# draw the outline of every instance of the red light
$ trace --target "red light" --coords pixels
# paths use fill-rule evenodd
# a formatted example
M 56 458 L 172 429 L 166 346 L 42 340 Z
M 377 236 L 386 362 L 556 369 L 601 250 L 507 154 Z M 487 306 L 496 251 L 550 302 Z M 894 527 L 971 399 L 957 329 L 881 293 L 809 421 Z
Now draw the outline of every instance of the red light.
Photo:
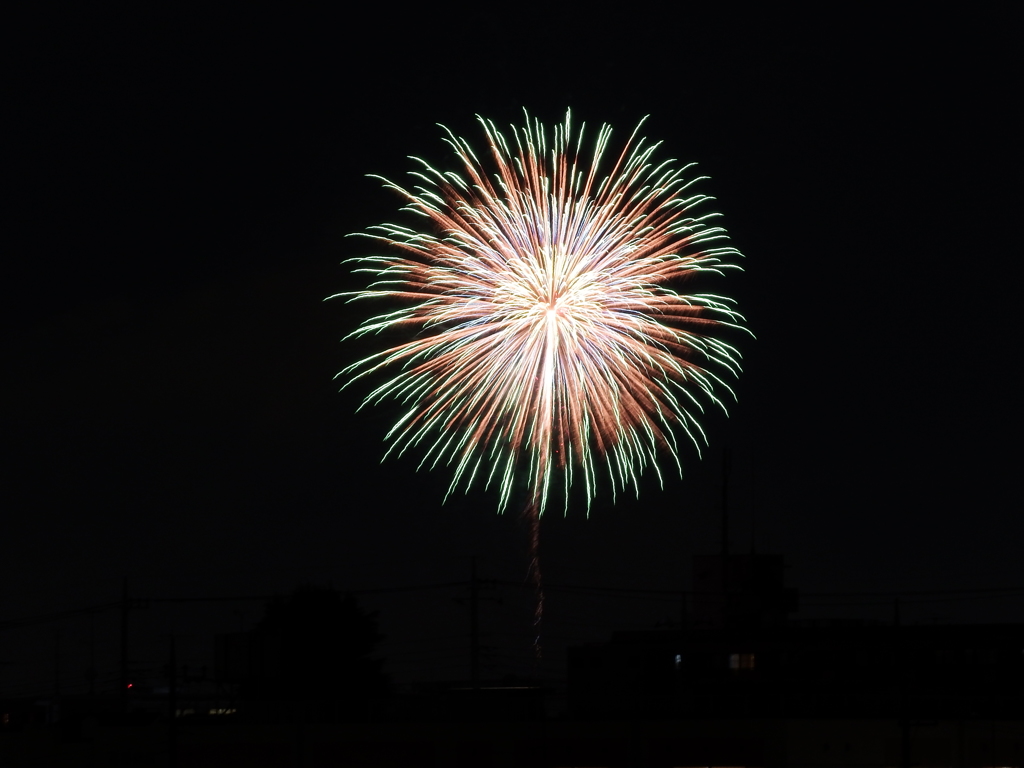
M 132 683 L 128 683 L 127 686 L 129 689 L 133 687 L 133 685 Z

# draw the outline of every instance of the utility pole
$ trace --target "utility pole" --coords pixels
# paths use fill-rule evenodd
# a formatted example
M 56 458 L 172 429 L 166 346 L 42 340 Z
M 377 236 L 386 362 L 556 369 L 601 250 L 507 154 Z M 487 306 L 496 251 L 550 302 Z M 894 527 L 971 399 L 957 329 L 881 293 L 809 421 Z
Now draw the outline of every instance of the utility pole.
M 126 714 L 128 709 L 128 638 L 128 614 L 129 610 L 128 581 L 126 575 L 122 581 L 122 599 L 120 609 L 120 699 L 122 714 Z
M 480 690 L 480 648 L 479 625 L 479 584 L 477 574 L 476 557 L 472 557 L 471 562 L 470 601 L 470 629 L 471 647 L 470 651 L 471 673 L 471 681 L 474 692 Z
M 908 690 L 908 683 L 905 666 L 906 656 L 904 652 L 900 601 L 898 597 L 894 599 L 894 636 L 895 645 L 894 652 L 898 698 L 898 707 L 900 734 L 901 768 L 909 768 L 912 764 L 911 717 Z
M 53 702 L 51 708 L 52 716 L 55 722 L 60 716 L 59 712 L 60 704 L 61 685 L 60 672 L 60 648 L 61 634 L 60 629 L 54 629 L 54 639 L 55 643 L 54 650 L 54 683 Z
M 89 696 L 95 696 L 96 664 L 96 643 L 95 632 L 96 610 L 90 611 L 90 665 L 87 673 L 89 686 Z
M 727 446 L 723 451 L 722 480 L 721 493 L 722 519 L 721 544 L 722 549 L 721 564 L 722 592 L 722 625 L 728 627 L 733 609 L 732 598 L 730 594 L 729 541 L 728 493 L 731 465 L 731 451 Z
M 723 448 L 723 464 L 721 494 L 722 516 L 722 529 L 721 533 L 723 564 L 724 566 L 724 559 L 729 555 L 729 529 L 728 506 L 728 492 L 731 469 L 731 448 Z
M 175 637 L 172 631 L 170 638 L 168 669 L 169 684 L 168 691 L 169 695 L 168 702 L 169 715 L 168 736 L 168 744 L 169 764 L 170 768 L 177 768 L 176 733 L 176 725 L 178 704 L 177 699 L 177 670 Z

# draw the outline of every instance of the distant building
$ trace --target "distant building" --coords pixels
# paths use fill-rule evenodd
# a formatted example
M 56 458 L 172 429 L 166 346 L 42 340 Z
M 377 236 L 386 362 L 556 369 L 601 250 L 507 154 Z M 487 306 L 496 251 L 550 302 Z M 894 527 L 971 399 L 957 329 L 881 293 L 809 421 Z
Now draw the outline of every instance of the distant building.
M 969 717 L 1024 718 L 1024 625 L 894 626 L 893 625 L 829 625 L 615 633 L 609 643 L 570 648 L 568 664 L 569 711 L 575 717 L 616 716 L 671 717 L 735 716 L 772 717 L 956 718 Z
M 614 633 L 608 642 L 570 648 L 568 662 L 568 717 L 578 722 L 662 724 L 661 748 L 679 765 L 959 766 L 1024 765 L 1024 625 L 901 626 L 895 622 L 841 621 L 794 622 L 786 618 L 796 607 L 796 592 L 783 586 L 782 557 L 750 554 L 694 558 L 694 589 L 682 630 Z

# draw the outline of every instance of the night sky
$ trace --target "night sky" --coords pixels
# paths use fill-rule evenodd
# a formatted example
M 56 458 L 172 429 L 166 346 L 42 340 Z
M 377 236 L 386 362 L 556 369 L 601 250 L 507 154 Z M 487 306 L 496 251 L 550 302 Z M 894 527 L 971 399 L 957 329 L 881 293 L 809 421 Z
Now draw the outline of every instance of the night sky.
M 275 594 L 308 582 L 357 591 L 365 608 L 378 611 L 394 657 L 422 637 L 466 644 L 465 588 L 421 588 L 467 580 L 473 555 L 482 578 L 502 580 L 483 616 L 508 650 L 490 671 L 522 670 L 530 654 L 525 527 L 517 514 L 495 515 L 496 493 L 478 490 L 443 501 L 447 474 L 417 472 L 415 459 L 379 461 L 397 405 L 355 414 L 363 389 L 339 393 L 333 375 L 371 346 L 341 341 L 369 309 L 324 297 L 364 285 L 341 261 L 367 252 L 369 241 L 344 236 L 400 217 L 398 200 L 367 173 L 402 181 L 415 156 L 448 163 L 439 122 L 481 146 L 477 113 L 504 125 L 521 122 L 521 108 L 551 124 L 570 106 L 577 122 L 613 124 L 621 141 L 646 114 L 645 136 L 665 142 L 658 157 L 697 163 L 746 270 L 708 287 L 735 297 L 756 339 L 738 340 L 745 366 L 728 419 L 710 414 L 704 459 L 686 450 L 684 478 L 644 479 L 639 497 L 602 498 L 542 520 L 542 558 L 548 583 L 598 588 L 591 593 L 552 590 L 548 606 L 553 648 L 679 618 L 671 599 L 619 595 L 610 589 L 680 590 L 689 587 L 690 555 L 719 549 L 723 451 L 733 453 L 729 498 L 732 550 L 785 554 L 788 583 L 806 593 L 1021 588 L 1010 596 L 906 601 L 910 621 L 1024 621 L 1019 315 L 1021 186 L 1019 21 L 1010 10 L 969 16 L 700 16 L 650 7 L 608 19 L 583 10 L 476 12 L 441 6 L 406 18 L 398 6 L 382 5 L 364 16 L 167 15 L 39 17 L 12 30 L 2 87 L 4 184 L 2 431 L 5 447 L 0 503 L 0 621 L 117 601 L 124 576 L 133 595 L 155 598 Z M 195 636 L 251 626 L 261 609 L 255 602 L 138 619 L 154 639 L 170 625 Z M 426 652 L 398 676 L 465 676 L 465 665 L 454 650 L 442 663 Z M 0 651 L 17 664 L 28 629 L 0 637 Z M 842 615 L 891 616 L 889 595 Z M 816 615 L 810 595 L 801 616 Z

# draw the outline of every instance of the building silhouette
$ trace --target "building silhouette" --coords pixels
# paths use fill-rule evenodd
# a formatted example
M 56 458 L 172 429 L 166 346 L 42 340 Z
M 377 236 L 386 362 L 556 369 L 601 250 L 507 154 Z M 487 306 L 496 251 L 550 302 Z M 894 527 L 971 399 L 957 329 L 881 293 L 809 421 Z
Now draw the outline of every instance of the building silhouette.
M 891 768 L 926 766 L 957 768 L 1024 765 L 1024 625 L 904 625 L 896 604 L 890 621 L 795 619 L 799 593 L 784 583 L 784 561 L 778 554 L 724 554 L 694 557 L 692 585 L 676 628 L 612 633 L 607 640 L 569 648 L 565 687 L 523 679 L 469 679 L 382 688 L 371 652 L 377 635 L 372 617 L 328 590 L 307 590 L 277 602 L 253 631 L 218 635 L 213 668 L 192 670 L 176 661 L 172 636 L 161 684 L 139 685 L 127 696 L 111 693 L 0 701 L 0 765 L 17 765 L 20 754 L 46 765 L 353 766 L 472 766 L 476 768 L 683 768 L 696 766 Z
M 839 766 L 965 766 L 1024 765 L 1024 625 L 968 625 L 902 626 L 896 608 L 892 622 L 857 620 L 794 621 L 787 616 L 797 608 L 797 591 L 784 587 L 782 556 L 750 554 L 694 557 L 694 586 L 681 630 L 615 632 L 608 642 L 570 648 L 568 663 L 568 718 L 584 722 L 662 724 L 649 745 L 650 765 Z

